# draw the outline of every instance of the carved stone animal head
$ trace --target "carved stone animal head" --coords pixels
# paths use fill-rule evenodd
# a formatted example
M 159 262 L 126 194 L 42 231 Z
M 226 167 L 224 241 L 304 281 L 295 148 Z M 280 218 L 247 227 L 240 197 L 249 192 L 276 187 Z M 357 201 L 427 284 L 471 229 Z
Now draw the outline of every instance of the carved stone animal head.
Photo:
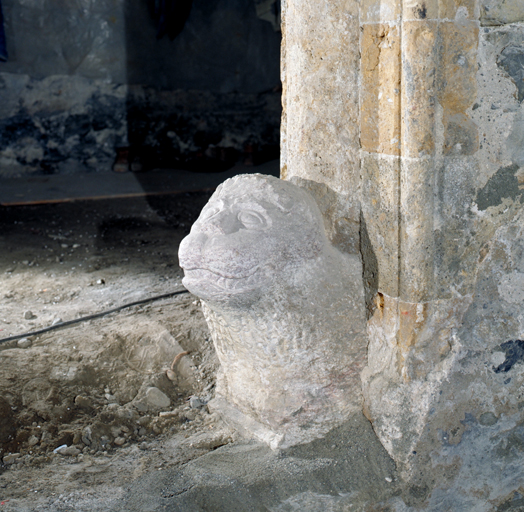
M 282 281 L 292 281 L 294 275 L 305 261 L 317 258 L 328 244 L 320 212 L 313 198 L 304 190 L 288 182 L 269 176 L 256 174 L 237 176 L 224 182 L 216 191 L 193 226 L 190 233 L 181 243 L 179 253 L 180 264 L 185 273 L 183 284 L 194 294 L 208 302 L 238 306 L 251 304 L 272 287 Z

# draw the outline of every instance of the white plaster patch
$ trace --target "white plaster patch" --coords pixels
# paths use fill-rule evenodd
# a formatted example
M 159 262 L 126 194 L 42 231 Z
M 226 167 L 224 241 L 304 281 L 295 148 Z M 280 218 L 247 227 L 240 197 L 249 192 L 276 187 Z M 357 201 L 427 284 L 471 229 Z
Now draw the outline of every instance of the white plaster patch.
M 510 303 L 524 305 L 524 273 L 518 273 L 514 273 L 503 276 L 499 285 L 498 286 L 498 290 L 500 295 L 505 301 Z
M 416 322 L 418 322 L 419 323 L 424 321 L 423 308 L 423 304 L 417 304 L 416 313 L 417 313 Z

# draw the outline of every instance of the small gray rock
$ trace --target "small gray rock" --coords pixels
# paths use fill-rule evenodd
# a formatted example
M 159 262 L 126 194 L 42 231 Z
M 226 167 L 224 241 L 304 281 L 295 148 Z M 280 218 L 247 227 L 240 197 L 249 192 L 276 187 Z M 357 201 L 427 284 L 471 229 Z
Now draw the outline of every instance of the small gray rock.
M 161 408 L 170 407 L 171 402 L 168 396 L 164 394 L 161 390 L 155 387 L 149 387 L 146 392 L 145 399 L 148 405 L 155 407 Z
M 54 319 L 51 325 L 54 326 L 58 324 L 62 323 L 62 319 L 58 317 Z
M 83 429 L 81 441 L 87 446 L 90 446 L 92 443 L 92 432 L 91 428 L 88 426 Z
M 146 404 L 141 401 L 134 401 L 133 404 L 137 411 L 143 413 L 147 412 L 148 409 L 147 404 Z
M 202 407 L 205 405 L 199 398 L 195 396 L 191 396 L 189 402 L 190 407 L 193 409 L 197 409 Z
M 39 443 L 39 439 L 37 436 L 33 435 L 29 437 L 28 442 L 28 446 L 32 447 Z
M 114 444 L 118 446 L 122 446 L 125 442 L 125 438 L 121 437 L 116 437 L 114 441 Z
M 89 398 L 79 395 L 77 396 L 76 396 L 74 401 L 77 406 L 84 408 L 92 408 L 92 402 Z
M 33 312 L 29 310 L 25 312 L 24 313 L 24 319 L 29 320 L 36 318 L 36 316 L 32 313 Z
M 59 448 L 56 452 L 57 453 L 64 456 L 76 456 L 80 454 L 82 450 L 80 450 L 74 446 L 70 446 L 68 447 L 63 447 Z
M 21 455 L 20 453 L 13 453 L 15 454 L 10 454 L 3 457 L 3 462 L 5 465 L 9 465 L 14 464 Z
M 32 346 L 32 341 L 27 338 L 23 338 L 19 340 L 18 340 L 17 344 L 18 348 L 26 349 Z

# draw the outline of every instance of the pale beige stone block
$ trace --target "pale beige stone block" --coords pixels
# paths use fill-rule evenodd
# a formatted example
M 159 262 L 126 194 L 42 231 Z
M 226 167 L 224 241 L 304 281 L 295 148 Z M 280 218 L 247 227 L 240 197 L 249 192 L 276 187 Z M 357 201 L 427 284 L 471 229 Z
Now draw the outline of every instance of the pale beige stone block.
M 436 80 L 438 61 L 437 45 L 438 37 L 438 25 L 436 21 L 413 21 L 403 23 L 402 28 L 403 79 L 402 98 L 402 155 L 412 157 L 432 156 L 435 152 L 435 124 Z
M 434 216 L 433 199 L 434 193 L 433 188 L 434 160 L 430 158 L 422 159 L 401 158 L 400 185 L 400 229 L 399 244 L 400 258 L 399 281 L 399 295 L 402 300 L 412 302 L 421 302 L 433 299 L 434 273 L 434 243 L 433 220 Z
M 282 55 L 282 76 L 284 95 L 283 99 L 281 176 L 286 179 L 296 176 L 324 183 L 336 192 L 347 193 L 358 190 L 359 174 L 359 102 L 358 98 L 359 56 L 358 3 L 354 0 L 346 0 L 339 2 L 319 2 L 312 0 L 288 0 L 285 11 L 283 34 L 285 45 Z
M 398 296 L 399 270 L 399 211 L 400 191 L 399 186 L 400 160 L 396 157 L 362 153 L 362 214 L 369 240 L 370 247 L 369 252 L 371 258 L 375 258 L 377 263 L 376 274 L 376 287 L 378 291 L 394 297 Z
M 361 146 L 364 151 L 394 155 L 400 155 L 400 114 L 401 82 L 400 59 L 401 44 L 399 27 L 386 24 L 370 24 L 362 26 L 361 51 L 361 71 L 362 75 L 361 102 Z
M 401 12 L 401 0 L 361 0 L 360 17 L 362 23 L 369 23 L 396 22 L 400 20 Z
M 403 22 L 415 20 L 436 20 L 439 16 L 439 4 L 438 0 L 403 0 L 402 5 L 402 16 Z

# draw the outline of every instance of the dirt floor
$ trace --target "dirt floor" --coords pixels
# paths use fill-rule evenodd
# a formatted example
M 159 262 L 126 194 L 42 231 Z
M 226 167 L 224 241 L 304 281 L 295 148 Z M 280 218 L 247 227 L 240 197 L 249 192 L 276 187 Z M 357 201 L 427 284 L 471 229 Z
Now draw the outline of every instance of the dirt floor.
M 0 344 L 0 511 L 171 511 L 332 510 L 398 510 L 394 504 L 400 488 L 394 466 L 364 418 L 359 416 L 321 441 L 280 452 L 240 438 L 205 407 L 213 395 L 218 361 L 197 299 L 186 292 L 66 327 L 59 324 L 146 298 L 182 290 L 177 248 L 209 197 L 208 191 L 176 195 L 76 202 L 33 206 L 0 207 L 0 340 L 53 325 L 59 328 L 37 336 L 26 336 Z

